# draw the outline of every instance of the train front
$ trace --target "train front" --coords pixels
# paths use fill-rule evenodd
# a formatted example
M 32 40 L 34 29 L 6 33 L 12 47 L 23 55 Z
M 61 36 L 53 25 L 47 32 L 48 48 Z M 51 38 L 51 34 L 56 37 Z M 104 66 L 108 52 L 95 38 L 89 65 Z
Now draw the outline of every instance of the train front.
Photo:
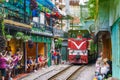
M 69 53 L 68 58 L 70 63 L 77 64 L 87 64 L 88 62 L 88 49 L 87 51 L 88 46 L 88 42 L 87 38 L 69 38 L 68 41 L 68 47 Z

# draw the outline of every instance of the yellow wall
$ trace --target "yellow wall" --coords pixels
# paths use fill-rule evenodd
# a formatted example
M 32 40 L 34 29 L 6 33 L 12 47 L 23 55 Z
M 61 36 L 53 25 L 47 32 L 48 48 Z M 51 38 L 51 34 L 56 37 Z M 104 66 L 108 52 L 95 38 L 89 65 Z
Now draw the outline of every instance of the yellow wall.
M 12 53 L 13 54 L 15 54 L 17 48 L 19 48 L 23 49 L 23 45 L 21 40 L 11 39 L 11 41 L 7 42 L 7 46 L 10 46 Z
M 45 48 L 44 43 L 39 43 L 38 46 L 38 53 L 44 55 L 45 55 L 45 50 L 44 52 Z
M 28 42 L 26 45 L 27 51 L 27 56 L 29 57 L 30 56 L 35 58 L 36 56 L 36 44 L 35 42 L 33 48 L 29 48 L 28 46 Z M 44 55 L 45 54 L 44 49 L 44 43 L 39 43 L 38 46 L 38 54 L 40 54 Z
M 7 42 L 7 46 L 10 46 L 12 53 L 13 54 L 15 54 L 17 48 L 21 48 L 23 51 L 23 44 L 22 40 L 20 40 L 12 39 L 11 41 Z M 30 56 L 35 58 L 36 56 L 36 43 L 33 44 L 33 48 L 29 48 L 28 45 L 28 43 L 26 43 L 27 52 L 27 56 Z M 45 55 L 45 51 L 43 50 L 45 50 L 44 45 L 44 43 L 39 43 L 38 46 L 38 54 L 40 54 Z

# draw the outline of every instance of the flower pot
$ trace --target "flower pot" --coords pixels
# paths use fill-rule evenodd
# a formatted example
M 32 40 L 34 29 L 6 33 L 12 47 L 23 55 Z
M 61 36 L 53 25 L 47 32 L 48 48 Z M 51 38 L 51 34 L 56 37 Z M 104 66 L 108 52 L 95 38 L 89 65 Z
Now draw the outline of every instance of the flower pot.
M 10 38 L 6 40 L 8 41 L 12 40 L 10 39 Z
M 15 38 L 19 40 L 21 38 L 22 37 L 17 37 Z
M 28 40 L 24 40 L 24 42 L 28 42 Z

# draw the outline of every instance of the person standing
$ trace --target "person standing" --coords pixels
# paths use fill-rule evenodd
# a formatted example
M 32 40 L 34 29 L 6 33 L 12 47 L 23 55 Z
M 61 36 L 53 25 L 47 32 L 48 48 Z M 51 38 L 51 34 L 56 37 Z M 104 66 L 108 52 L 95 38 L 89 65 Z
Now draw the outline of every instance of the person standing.
M 57 64 L 60 64 L 61 55 L 59 50 L 57 50 Z
M 7 64 L 7 60 L 1 52 L 0 55 L 0 69 L 2 77 L 2 80 L 5 80 L 6 72 Z
M 52 61 L 52 65 L 55 64 L 54 61 L 55 57 L 54 56 L 54 51 L 51 51 L 51 55 Z
M 54 63 L 56 66 L 57 63 L 57 58 L 58 60 L 57 55 L 56 49 L 53 54 L 54 58 Z

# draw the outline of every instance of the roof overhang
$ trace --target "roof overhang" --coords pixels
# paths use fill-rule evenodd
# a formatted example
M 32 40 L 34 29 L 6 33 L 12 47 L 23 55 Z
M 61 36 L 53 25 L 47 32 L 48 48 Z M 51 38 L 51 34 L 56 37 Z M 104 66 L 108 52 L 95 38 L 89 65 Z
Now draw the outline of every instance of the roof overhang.
M 4 24 L 7 24 L 20 27 L 22 28 L 26 28 L 31 29 L 32 27 L 33 26 L 21 23 L 11 20 L 4 19 Z

